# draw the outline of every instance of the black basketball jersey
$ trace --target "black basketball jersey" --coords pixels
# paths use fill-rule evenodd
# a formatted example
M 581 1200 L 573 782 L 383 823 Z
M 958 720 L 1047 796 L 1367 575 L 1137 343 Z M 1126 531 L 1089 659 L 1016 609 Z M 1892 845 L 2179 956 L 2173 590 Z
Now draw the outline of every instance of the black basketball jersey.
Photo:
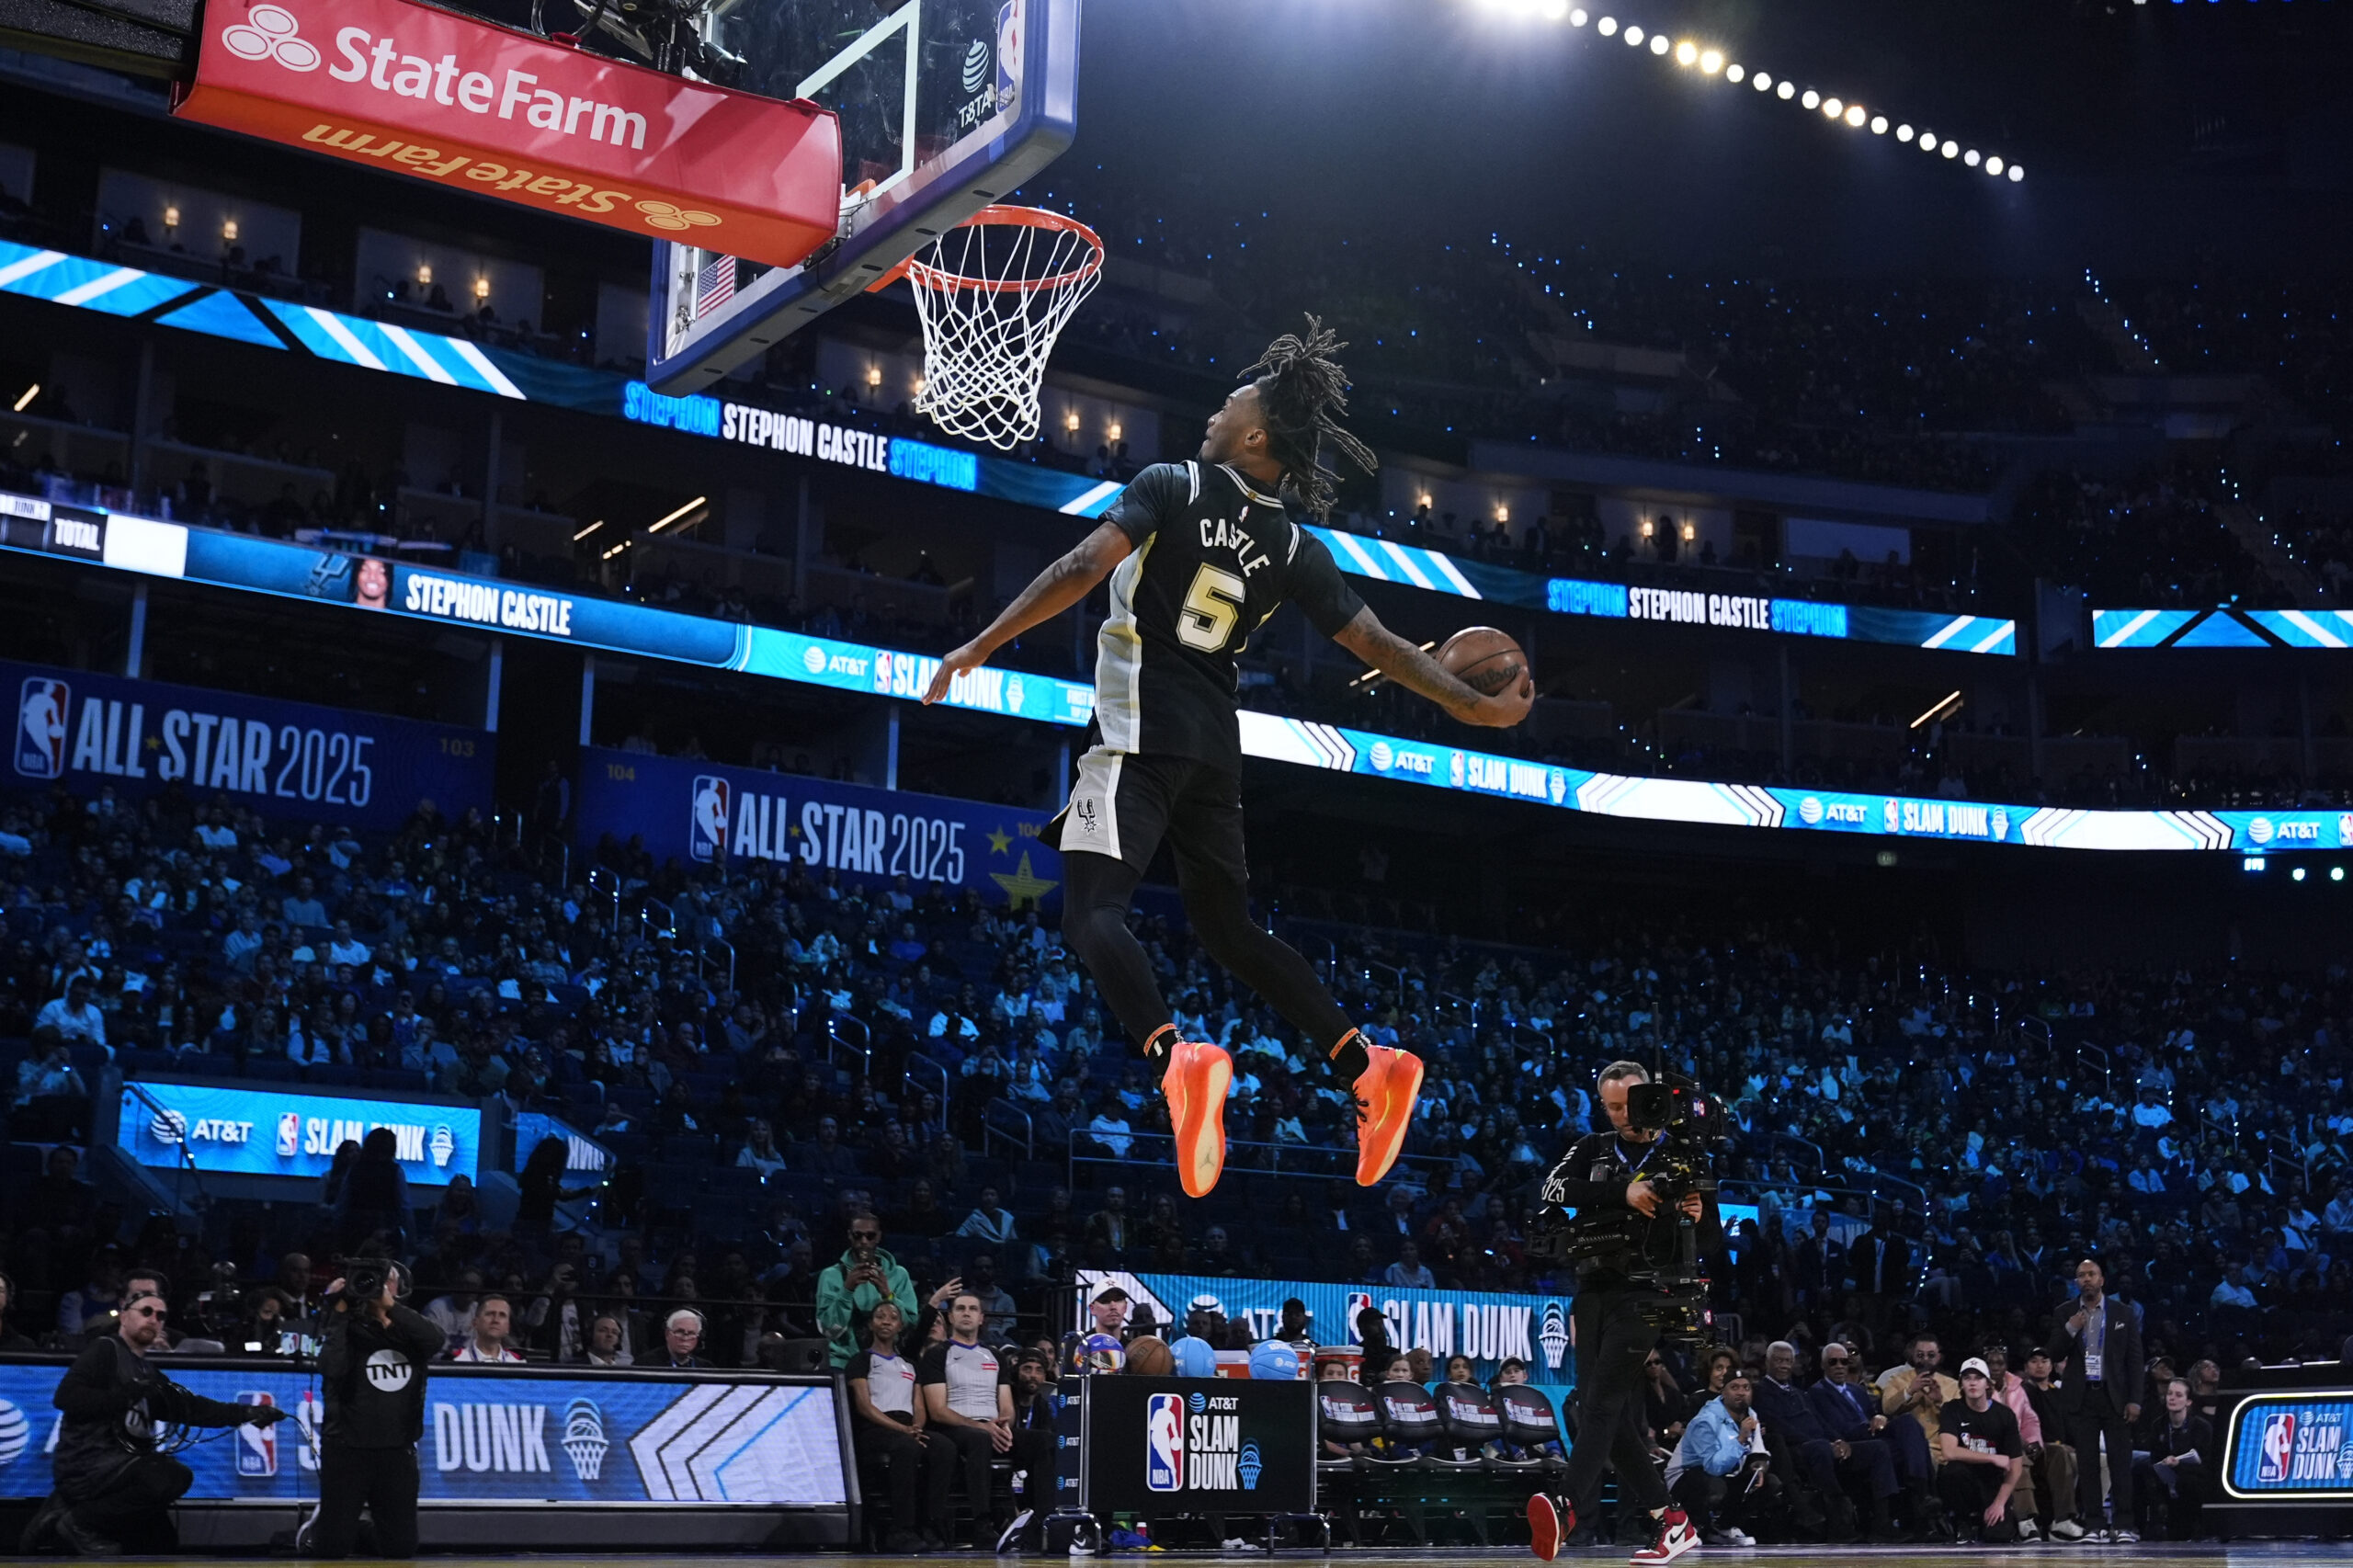
M 1254 631 L 1286 600 L 1296 602 L 1318 632 L 1331 637 L 1364 608 L 1322 544 L 1289 514 L 1281 498 L 1261 491 L 1230 467 L 1190 461 L 1151 466 L 1138 475 L 1106 515 L 1136 547 L 1109 576 L 1110 610 L 1099 631 L 1095 711 L 1103 746 L 1117 752 L 1186 756 L 1239 772 L 1236 658 Z

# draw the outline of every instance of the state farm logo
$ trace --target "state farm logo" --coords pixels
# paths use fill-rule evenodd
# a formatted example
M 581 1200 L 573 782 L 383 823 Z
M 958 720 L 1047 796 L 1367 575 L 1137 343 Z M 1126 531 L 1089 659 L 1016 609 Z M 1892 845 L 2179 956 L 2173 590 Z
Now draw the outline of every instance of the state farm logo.
M 671 202 L 656 199 L 644 199 L 635 202 L 635 207 L 644 216 L 648 226 L 670 232 L 681 232 L 699 227 L 718 225 L 722 220 L 710 212 L 679 208 Z
M 252 62 L 270 59 L 290 71 L 307 73 L 316 70 L 324 59 L 318 47 L 299 36 L 299 22 L 293 15 L 278 6 L 263 5 L 252 7 L 245 21 L 223 28 L 220 41 L 233 54 Z

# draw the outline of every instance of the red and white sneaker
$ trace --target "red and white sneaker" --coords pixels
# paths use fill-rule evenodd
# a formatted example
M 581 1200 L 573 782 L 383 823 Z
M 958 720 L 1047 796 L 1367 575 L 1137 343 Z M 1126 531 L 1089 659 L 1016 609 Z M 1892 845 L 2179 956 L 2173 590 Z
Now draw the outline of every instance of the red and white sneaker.
M 1637 1565 L 1669 1563 L 1700 1544 L 1699 1533 L 1692 1528 L 1683 1509 L 1670 1506 L 1660 1519 L 1657 1537 L 1651 1546 L 1637 1551 L 1631 1555 L 1629 1562 Z
M 1531 1532 L 1531 1551 L 1540 1561 L 1551 1562 L 1556 1558 L 1563 1541 L 1575 1528 L 1576 1519 L 1574 1505 L 1568 1498 L 1538 1493 L 1529 1497 L 1526 1511 Z

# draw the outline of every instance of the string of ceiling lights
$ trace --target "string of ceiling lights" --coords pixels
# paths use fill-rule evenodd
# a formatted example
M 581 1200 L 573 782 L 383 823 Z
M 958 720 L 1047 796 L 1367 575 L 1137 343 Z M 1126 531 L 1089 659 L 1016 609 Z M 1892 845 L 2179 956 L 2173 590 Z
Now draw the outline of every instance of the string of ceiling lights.
M 1858 103 L 1797 85 L 1792 80 L 1727 59 L 1723 51 L 1688 39 L 1678 40 L 1608 15 L 1596 15 L 1569 0 L 1480 0 L 1483 8 L 1519 18 L 1562 23 L 1581 28 L 1590 25 L 1601 38 L 1619 38 L 1628 46 L 1731 85 L 1747 85 L 1755 93 L 1820 114 L 1833 122 L 1877 136 L 1893 133 L 1898 142 L 1995 178 L 2019 183 L 2026 177 L 2021 165 L 1907 122 L 1897 122 Z

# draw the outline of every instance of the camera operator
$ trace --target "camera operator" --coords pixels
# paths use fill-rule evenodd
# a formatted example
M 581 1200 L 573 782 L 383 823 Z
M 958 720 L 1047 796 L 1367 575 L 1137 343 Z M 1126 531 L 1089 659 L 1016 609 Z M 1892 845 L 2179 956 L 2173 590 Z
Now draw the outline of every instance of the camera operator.
M 397 1301 L 401 1281 L 397 1266 L 381 1260 L 354 1260 L 348 1282 L 339 1279 L 329 1285 L 330 1314 L 319 1367 L 324 1409 L 320 1460 L 320 1496 L 312 1547 L 320 1557 L 343 1558 L 353 1551 L 363 1509 L 372 1517 L 378 1555 L 404 1559 L 415 1554 L 420 1480 L 415 1448 L 422 1436 L 427 1365 L 446 1343 L 439 1326 Z
M 176 1549 L 178 1540 L 167 1509 L 193 1483 L 189 1467 L 157 1449 L 156 1424 L 215 1427 L 276 1424 L 289 1414 L 277 1406 L 232 1403 L 203 1398 L 177 1386 L 150 1366 L 147 1358 L 162 1340 L 168 1307 L 160 1295 L 143 1294 L 130 1297 L 120 1310 L 119 1332 L 92 1337 L 62 1379 L 51 1399 L 63 1416 L 54 1460 L 56 1488 L 26 1530 L 20 1551 L 40 1551 L 53 1534 L 81 1556 L 112 1556 L 129 1550 L 161 1551 Z
M 1724 1256 L 1724 1240 L 1712 1196 L 1694 1191 L 1670 1200 L 1646 1174 L 1659 1152 L 1665 1123 L 1640 1127 L 1629 1110 L 1630 1089 L 1650 1084 L 1650 1073 L 1638 1063 L 1620 1060 L 1600 1073 L 1597 1090 L 1613 1131 L 1580 1138 L 1556 1165 L 1541 1189 L 1547 1210 L 1574 1210 L 1585 1236 L 1615 1232 L 1614 1245 L 1580 1261 L 1573 1313 L 1580 1407 L 1567 1470 L 1557 1496 L 1539 1493 L 1529 1504 L 1533 1550 L 1549 1562 L 1575 1528 L 1581 1511 L 1589 1517 L 1597 1505 L 1604 1468 L 1615 1468 L 1621 1496 L 1646 1511 L 1656 1524 L 1655 1540 L 1631 1556 L 1634 1563 L 1667 1563 L 1699 1544 L 1699 1537 L 1654 1466 L 1643 1424 L 1645 1362 L 1662 1336 L 1658 1310 L 1672 1304 L 1675 1293 L 1650 1280 L 1677 1267 L 1680 1222 L 1698 1224 L 1699 1249 L 1713 1259 Z

